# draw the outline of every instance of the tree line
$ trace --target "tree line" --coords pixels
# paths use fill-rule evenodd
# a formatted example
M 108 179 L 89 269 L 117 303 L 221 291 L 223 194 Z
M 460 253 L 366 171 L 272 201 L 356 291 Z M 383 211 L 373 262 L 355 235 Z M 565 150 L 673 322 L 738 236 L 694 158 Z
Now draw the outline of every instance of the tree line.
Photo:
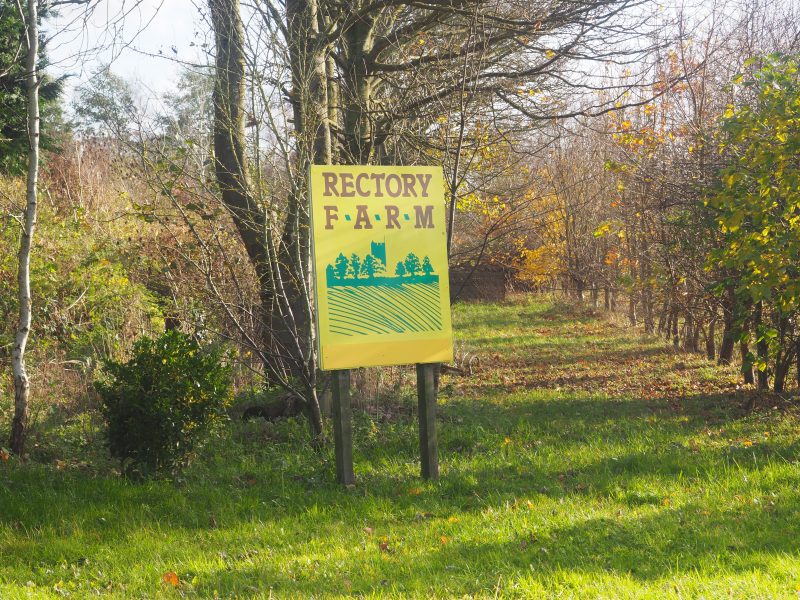
M 641 327 L 645 333 L 661 335 L 677 347 L 704 354 L 722 364 L 738 362 L 744 382 L 783 392 L 792 366 L 800 383 L 797 277 L 797 169 L 798 47 L 796 6 L 778 2 L 766 6 L 746 4 L 733 11 L 726 5 L 696 33 L 690 43 L 677 44 L 655 58 L 655 72 L 686 72 L 686 78 L 667 90 L 657 78 L 652 87 L 658 98 L 608 114 L 592 131 L 581 130 L 564 137 L 546 167 L 552 195 L 543 202 L 552 212 L 538 222 L 542 234 L 529 256 L 528 270 L 538 278 L 580 300 L 624 311 L 631 326 Z

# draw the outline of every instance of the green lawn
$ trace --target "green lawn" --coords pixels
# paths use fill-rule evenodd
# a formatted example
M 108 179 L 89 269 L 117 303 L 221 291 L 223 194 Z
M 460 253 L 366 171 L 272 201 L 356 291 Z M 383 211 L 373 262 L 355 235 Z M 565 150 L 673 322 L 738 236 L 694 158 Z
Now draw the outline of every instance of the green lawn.
M 499 305 L 459 305 L 454 312 L 459 346 L 478 353 L 482 365 L 472 378 L 444 378 L 439 422 L 441 481 L 425 484 L 418 477 L 416 421 L 404 415 L 384 422 L 356 413 L 356 488 L 347 491 L 334 484 L 332 450 L 320 455 L 308 448 L 304 424 L 235 423 L 209 442 L 181 479 L 131 483 L 116 477 L 98 457 L 97 432 L 77 414 L 52 433 L 64 448 L 75 448 L 73 460 L 0 464 L 0 598 L 83 597 L 331 597 L 355 595 L 363 597 L 744 598 L 797 598 L 800 587 L 800 418 L 791 402 L 767 396 L 758 398 L 753 412 L 745 412 L 746 392 L 737 392 L 735 373 L 717 368 L 698 357 L 672 351 L 659 340 L 641 338 L 615 322 L 539 299 Z M 178 588 L 162 580 L 171 571 L 181 580 Z

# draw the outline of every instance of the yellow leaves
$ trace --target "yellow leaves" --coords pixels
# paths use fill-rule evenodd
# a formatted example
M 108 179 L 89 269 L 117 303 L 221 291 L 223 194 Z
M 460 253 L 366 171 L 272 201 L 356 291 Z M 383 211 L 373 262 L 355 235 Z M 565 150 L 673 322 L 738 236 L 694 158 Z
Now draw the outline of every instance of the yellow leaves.
M 8 462 L 10 460 L 11 456 L 10 452 L 8 451 L 4 448 L 0 448 L 0 461 L 4 462 Z
M 552 243 L 547 243 L 534 249 L 524 249 L 521 254 L 522 262 L 519 271 L 520 278 L 534 284 L 538 284 L 545 283 L 560 272 L 561 264 L 559 257 L 560 249 L 562 242 L 556 242 Z
M 422 490 L 419 488 L 412 488 L 407 491 L 408 495 L 413 496 L 417 496 L 421 494 Z
M 670 506 L 670 502 L 669 498 L 664 498 L 662 502 L 662 504 L 664 507 L 668 507 Z
M 603 261 L 604 264 L 610 266 L 615 264 L 619 257 L 619 250 L 615 248 L 611 248 L 606 254 Z
M 449 539 L 445 535 L 441 535 L 439 539 L 441 545 L 445 545 L 448 543 Z
M 611 230 L 611 222 L 606 222 L 597 227 L 593 233 L 594 237 L 599 238 L 606 236 Z
M 181 582 L 176 572 L 172 571 L 168 571 L 162 575 L 162 582 L 167 585 L 174 587 L 179 587 Z
M 545 51 L 545 55 L 547 59 L 551 59 L 555 56 L 555 52 L 549 49 Z
M 450 524 L 453 524 L 459 522 L 459 518 L 454 516 L 450 516 L 452 517 L 449 517 L 447 522 Z

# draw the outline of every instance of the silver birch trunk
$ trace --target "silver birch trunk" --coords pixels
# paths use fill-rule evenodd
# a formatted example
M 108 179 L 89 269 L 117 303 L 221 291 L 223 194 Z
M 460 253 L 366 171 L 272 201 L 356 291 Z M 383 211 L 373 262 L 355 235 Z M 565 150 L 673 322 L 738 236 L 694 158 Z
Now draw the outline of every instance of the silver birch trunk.
M 30 333 L 31 317 L 30 257 L 37 216 L 37 188 L 39 164 L 39 127 L 40 123 L 38 89 L 39 85 L 37 73 L 38 51 L 38 0 L 27 0 L 27 52 L 25 60 L 27 93 L 27 108 L 29 148 L 26 193 L 26 202 L 18 260 L 18 286 L 19 322 L 12 354 L 12 365 L 15 393 L 15 407 L 9 447 L 17 455 L 23 455 L 28 418 L 29 380 L 25 365 L 25 352 Z

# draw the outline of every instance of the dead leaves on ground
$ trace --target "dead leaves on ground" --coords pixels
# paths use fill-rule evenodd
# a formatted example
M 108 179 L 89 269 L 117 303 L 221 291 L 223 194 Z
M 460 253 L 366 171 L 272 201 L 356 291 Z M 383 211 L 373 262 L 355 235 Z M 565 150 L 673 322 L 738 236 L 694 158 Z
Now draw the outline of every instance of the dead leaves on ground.
M 180 586 L 181 582 L 176 572 L 172 571 L 166 571 L 162 576 L 162 582 L 166 585 L 171 586 L 176 588 Z

